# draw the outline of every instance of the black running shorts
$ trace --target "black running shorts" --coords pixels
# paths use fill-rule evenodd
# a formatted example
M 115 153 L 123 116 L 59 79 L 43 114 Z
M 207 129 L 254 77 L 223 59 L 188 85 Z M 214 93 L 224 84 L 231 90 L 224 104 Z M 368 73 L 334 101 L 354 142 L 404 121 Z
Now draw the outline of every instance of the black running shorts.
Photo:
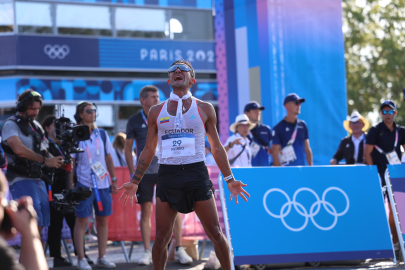
M 189 213 L 194 211 L 194 202 L 199 201 L 210 200 L 213 196 L 213 185 L 209 178 L 209 174 L 204 162 L 181 165 L 168 165 L 160 164 L 158 173 L 157 190 L 157 197 L 163 202 L 168 202 L 171 208 L 181 213 Z
M 145 174 L 142 179 L 138 187 L 137 194 L 136 194 L 138 201 L 139 205 L 145 202 L 152 202 L 154 193 L 154 187 L 157 182 L 158 174 L 154 173 L 156 174 Z

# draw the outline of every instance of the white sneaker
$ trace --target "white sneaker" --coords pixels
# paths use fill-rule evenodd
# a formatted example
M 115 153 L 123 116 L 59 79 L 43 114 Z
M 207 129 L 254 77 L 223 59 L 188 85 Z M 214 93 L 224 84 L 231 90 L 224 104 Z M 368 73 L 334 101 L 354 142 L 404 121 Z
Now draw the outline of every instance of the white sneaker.
M 152 263 L 152 255 L 150 250 L 145 250 L 144 254 L 142 256 L 138 261 L 138 264 L 141 265 L 148 265 Z
M 100 259 L 97 259 L 97 263 L 96 265 L 97 267 L 108 268 L 116 268 L 116 265 L 112 262 L 108 261 L 105 255 Z
M 82 258 L 79 262 L 78 260 L 78 263 L 76 267 L 78 268 L 76 269 L 83 270 L 92 270 L 92 268 L 88 263 L 86 258 Z
M 191 257 L 187 254 L 184 247 L 180 246 L 175 252 L 175 261 L 179 261 L 182 264 L 191 264 L 193 261 Z

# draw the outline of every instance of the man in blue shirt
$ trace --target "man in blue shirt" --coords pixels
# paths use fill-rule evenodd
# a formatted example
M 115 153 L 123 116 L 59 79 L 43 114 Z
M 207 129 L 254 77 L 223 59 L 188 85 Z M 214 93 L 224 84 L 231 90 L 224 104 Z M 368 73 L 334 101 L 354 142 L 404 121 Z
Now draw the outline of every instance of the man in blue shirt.
M 244 113 L 249 117 L 250 122 L 254 124 L 254 128 L 250 130 L 248 136 L 247 136 L 250 141 L 250 146 L 252 153 L 252 166 L 270 166 L 271 144 L 272 136 L 270 127 L 259 123 L 261 115 L 261 111 L 265 109 L 265 108 L 255 101 L 252 101 L 245 105 Z
M 306 165 L 313 166 L 312 151 L 309 142 L 308 130 L 304 121 L 298 119 L 298 115 L 300 114 L 301 104 L 306 101 L 304 98 L 300 98 L 297 94 L 293 93 L 286 96 L 284 100 L 284 106 L 287 111 L 287 116 L 274 127 L 273 132 L 273 149 L 272 151 L 274 166 L 304 166 Z

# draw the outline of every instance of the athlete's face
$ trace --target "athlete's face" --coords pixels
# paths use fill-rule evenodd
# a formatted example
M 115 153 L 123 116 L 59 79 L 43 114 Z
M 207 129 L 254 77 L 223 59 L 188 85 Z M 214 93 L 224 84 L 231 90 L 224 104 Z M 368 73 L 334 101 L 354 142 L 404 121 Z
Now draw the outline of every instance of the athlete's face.
M 40 102 L 32 102 L 34 103 L 30 106 L 28 108 L 25 112 L 24 114 L 25 118 L 29 119 L 32 123 L 33 122 L 39 113 L 39 111 L 41 108 Z
M 168 84 L 172 86 L 172 88 L 187 88 L 189 89 L 195 83 L 195 79 L 191 77 L 191 71 L 181 71 L 180 68 L 178 68 L 173 72 L 169 73 L 169 77 Z
M 145 99 L 141 98 L 141 102 L 143 106 L 151 108 L 149 107 L 151 107 L 155 105 L 159 104 L 159 94 L 158 92 L 154 93 L 155 92 L 148 92 L 148 94 L 146 98 Z
M 84 124 L 85 123 L 94 123 L 96 120 L 96 111 L 93 105 L 87 105 L 84 109 L 82 113 L 80 113 L 80 116 Z

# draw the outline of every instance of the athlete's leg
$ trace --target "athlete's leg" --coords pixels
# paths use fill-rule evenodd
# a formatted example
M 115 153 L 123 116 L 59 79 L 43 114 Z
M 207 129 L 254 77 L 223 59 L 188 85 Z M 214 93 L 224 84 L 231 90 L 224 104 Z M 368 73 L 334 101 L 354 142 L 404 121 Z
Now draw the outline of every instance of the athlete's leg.
M 144 245 L 145 250 L 150 250 L 150 242 L 151 222 L 151 217 L 153 206 L 152 202 L 144 202 L 142 203 L 141 204 L 141 219 L 140 223 L 141 233 Z
M 208 237 L 213 243 L 216 255 L 221 264 L 223 270 L 231 270 L 231 264 L 230 251 L 228 243 L 222 231 L 220 226 L 218 217 L 217 210 L 214 198 L 209 199 L 211 200 L 199 201 L 195 202 L 194 207 L 195 212 L 200 220 Z
M 171 208 L 167 202 L 161 202 L 157 196 L 156 201 L 156 234 L 155 241 L 153 246 L 152 253 L 153 264 L 154 270 L 161 270 L 165 269 L 166 264 L 167 260 L 167 246 L 172 236 L 173 228 L 175 220 L 177 215 L 177 211 Z
M 178 213 L 177 216 L 174 226 L 174 230 L 173 228 L 176 244 L 175 242 L 176 246 L 182 246 L 182 217 L 180 213 Z

